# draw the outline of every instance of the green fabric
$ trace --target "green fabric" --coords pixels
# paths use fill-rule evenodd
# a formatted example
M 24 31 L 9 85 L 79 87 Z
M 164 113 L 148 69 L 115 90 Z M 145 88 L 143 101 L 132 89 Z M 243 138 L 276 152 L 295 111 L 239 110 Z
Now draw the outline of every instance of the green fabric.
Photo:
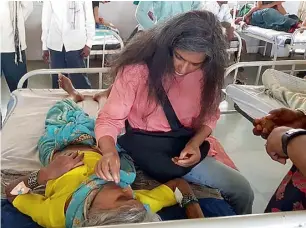
M 69 145 L 76 143 L 84 145 L 94 146 L 96 144 L 94 131 L 95 121 L 94 119 L 89 117 L 75 102 L 68 98 L 63 100 L 59 101 L 48 111 L 45 122 L 45 132 L 43 136 L 39 139 L 38 145 L 39 157 L 41 162 L 44 166 L 48 165 L 53 151 L 60 151 Z
M 239 9 L 238 17 L 243 17 L 245 15 L 251 10 L 252 6 L 251 4 L 245 4 L 245 6 L 244 4 L 240 10 Z

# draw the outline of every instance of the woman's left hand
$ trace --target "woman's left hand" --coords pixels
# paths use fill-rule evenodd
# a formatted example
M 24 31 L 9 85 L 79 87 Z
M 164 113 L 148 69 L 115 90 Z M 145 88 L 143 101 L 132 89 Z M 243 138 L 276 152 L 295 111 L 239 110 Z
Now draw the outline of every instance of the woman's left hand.
M 172 158 L 172 161 L 177 165 L 184 167 L 188 167 L 192 166 L 196 164 L 200 161 L 201 157 L 201 153 L 199 148 L 200 147 L 191 143 L 188 143 L 180 154 L 180 155 L 181 156 Z

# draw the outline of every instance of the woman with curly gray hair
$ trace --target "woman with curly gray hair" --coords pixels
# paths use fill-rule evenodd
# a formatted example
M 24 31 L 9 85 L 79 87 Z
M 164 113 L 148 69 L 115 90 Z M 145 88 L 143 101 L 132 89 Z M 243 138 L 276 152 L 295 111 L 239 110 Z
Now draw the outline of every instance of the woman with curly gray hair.
M 254 196 L 249 183 L 238 171 L 232 169 L 210 157 L 206 157 L 209 149 L 209 144 L 206 140 L 212 132 L 220 115 L 219 107 L 224 71 L 226 64 L 226 42 L 219 22 L 212 13 L 205 11 L 192 11 L 180 15 L 134 37 L 114 61 L 112 67 L 112 74 L 116 77 L 105 106 L 100 110 L 96 123 L 95 130 L 96 138 L 103 157 L 96 166 L 96 174 L 103 179 L 118 182 L 120 178 L 119 170 L 120 166 L 119 154 L 124 151 L 129 153 L 138 167 L 154 178 L 163 183 L 173 178 L 182 177 L 191 182 L 219 189 L 234 208 L 237 214 L 251 213 Z M 126 132 L 116 140 L 125 126 Z M 95 99 L 100 100 L 99 94 Z

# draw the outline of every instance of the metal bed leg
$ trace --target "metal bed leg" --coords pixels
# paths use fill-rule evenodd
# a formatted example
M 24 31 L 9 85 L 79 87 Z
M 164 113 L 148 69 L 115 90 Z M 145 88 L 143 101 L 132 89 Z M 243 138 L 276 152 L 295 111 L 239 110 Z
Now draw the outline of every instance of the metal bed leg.
M 267 56 L 266 55 L 267 46 L 268 42 L 265 42 L 264 50 L 263 55 L 263 56 Z
M 273 58 L 273 62 L 277 61 L 278 51 L 278 46 L 275 42 L 273 45 L 274 49 L 273 47 L 274 51 L 274 53 L 272 54 L 274 54 Z M 275 69 L 275 64 L 273 64 L 272 67 L 272 69 Z
M 87 58 L 87 68 L 89 68 L 89 63 L 90 59 L 89 61 L 90 55 L 90 53 Z

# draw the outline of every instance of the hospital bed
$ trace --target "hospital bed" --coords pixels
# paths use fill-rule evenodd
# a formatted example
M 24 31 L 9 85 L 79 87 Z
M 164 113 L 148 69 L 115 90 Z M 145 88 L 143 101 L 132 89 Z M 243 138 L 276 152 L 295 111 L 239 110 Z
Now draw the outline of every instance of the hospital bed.
M 101 67 L 104 68 L 105 66 L 105 57 L 106 55 L 110 55 L 117 54 L 123 49 L 124 45 L 123 41 L 119 34 L 114 30 L 106 29 L 101 29 L 97 28 L 96 31 L 92 45 L 92 48 L 90 54 L 87 58 L 87 66 L 89 69 L 90 63 L 90 57 L 93 56 L 102 55 L 102 60 Z M 99 73 L 99 88 L 102 88 L 103 80 L 103 73 Z
M 301 32 L 305 30 L 306 30 L 305 28 L 301 28 L 297 30 L 293 33 L 288 33 L 280 31 L 278 31 L 270 29 L 266 29 L 255 26 L 249 25 L 246 26 L 246 27 L 238 31 L 239 35 L 243 35 L 260 40 L 265 42 L 265 46 L 258 46 L 258 48 L 264 48 L 263 55 L 266 56 L 267 46 L 269 42 L 272 46 L 272 52 L 273 60 L 276 61 L 278 57 L 278 51 L 279 47 L 285 47 L 292 51 L 293 52 L 298 49 L 303 50 L 304 54 L 304 58 L 306 58 L 306 32 L 302 33 Z
M 249 62 L 241 62 L 233 65 L 228 68 L 225 73 L 225 77 L 227 77 L 237 69 L 240 67 L 248 68 L 249 67 L 257 67 L 256 85 L 240 85 L 232 84 L 228 85 L 224 91 L 227 97 L 233 100 L 235 109 L 242 114 L 247 117 L 256 118 L 260 118 L 268 114 L 271 110 L 275 109 L 286 106 L 282 103 L 272 98 L 263 91 L 265 91 L 264 86 L 259 86 L 258 84 L 261 74 L 263 67 L 272 67 L 273 65 L 278 69 L 280 78 L 282 83 L 288 85 L 292 87 L 298 87 L 301 82 L 306 83 L 305 81 L 299 78 L 293 76 L 295 72 L 302 71 L 306 71 L 306 64 L 305 60 L 285 60 L 281 61 L 271 61 Z M 283 68 L 279 68 L 280 65 Z M 286 74 L 280 73 L 285 72 Z
M 36 124 L 44 122 L 48 109 L 67 94 L 64 91 L 51 89 L 22 89 L 22 85 L 26 80 L 35 75 L 48 75 L 60 72 L 69 74 L 70 73 L 107 73 L 110 68 L 86 68 L 84 69 L 65 69 L 43 70 L 38 70 L 27 73 L 20 81 L 18 85 L 18 89 L 12 93 L 12 98 L 9 103 L 7 116 L 5 118 L 2 133 L 2 149 L 1 153 L 2 161 L 2 169 L 23 171 L 34 170 L 40 168 L 40 163 L 38 162 L 36 145 L 39 138 L 44 132 L 43 124 Z M 226 227 L 271 227 L 272 224 L 278 227 L 306 227 L 306 218 L 304 212 L 295 212 L 293 213 L 285 213 L 261 215 L 239 216 L 228 218 L 219 218 L 199 220 L 195 220 L 191 223 L 190 221 L 166 222 L 155 224 L 147 224 L 144 226 L 153 227 L 195 227 L 223 227 L 226 223 Z M 85 101 L 78 103 L 90 116 L 95 117 L 98 110 L 97 103 L 90 98 L 98 90 L 80 90 L 85 96 Z M 143 224 L 137 224 L 135 225 L 123 225 L 126 227 L 143 227 Z M 232 71 L 227 70 L 227 75 Z M 242 66 L 238 62 L 237 67 Z M 122 225 L 117 227 L 123 227 Z

